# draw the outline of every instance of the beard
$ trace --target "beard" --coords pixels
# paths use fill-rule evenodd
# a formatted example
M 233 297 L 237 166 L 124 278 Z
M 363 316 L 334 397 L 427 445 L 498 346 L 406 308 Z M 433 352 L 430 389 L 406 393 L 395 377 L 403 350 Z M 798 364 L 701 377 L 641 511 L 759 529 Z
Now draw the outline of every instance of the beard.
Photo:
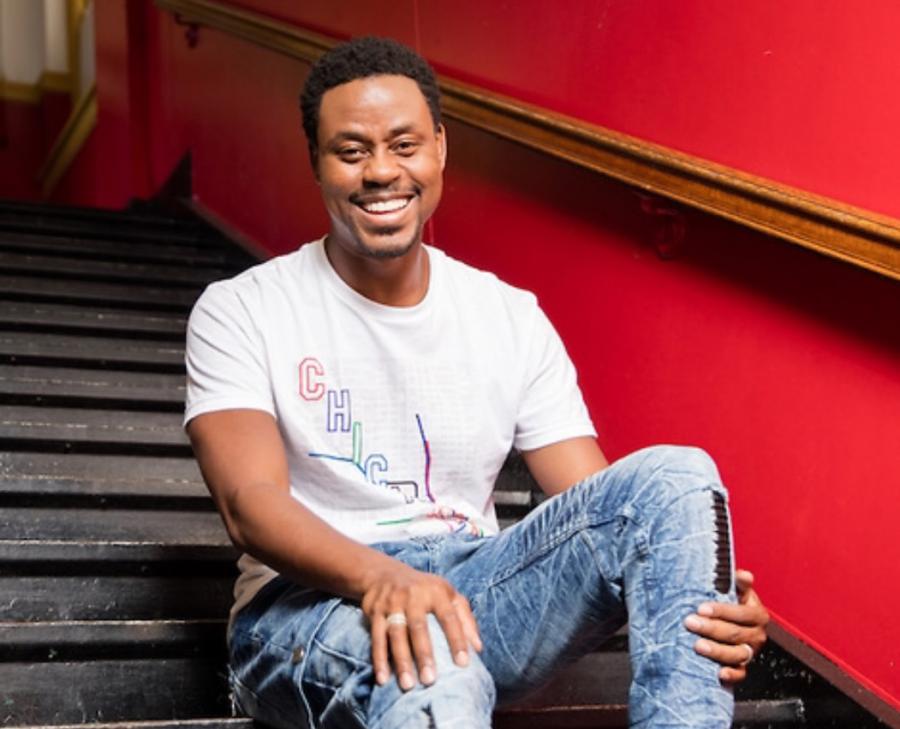
M 385 260 L 403 257 L 420 241 L 423 226 L 419 221 L 408 240 L 396 242 L 384 247 L 368 245 L 360 235 L 354 235 L 354 241 L 357 251 L 367 257 L 379 260 Z M 379 231 L 374 235 L 387 237 L 392 236 L 399 232 L 401 228 L 385 228 Z

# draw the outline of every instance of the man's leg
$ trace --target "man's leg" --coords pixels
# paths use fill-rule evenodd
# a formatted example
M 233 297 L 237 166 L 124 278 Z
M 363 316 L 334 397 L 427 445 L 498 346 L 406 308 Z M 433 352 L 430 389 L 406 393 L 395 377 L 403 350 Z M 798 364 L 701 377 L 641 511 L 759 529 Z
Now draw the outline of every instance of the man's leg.
M 456 667 L 438 623 L 433 617 L 429 623 L 438 681 L 428 688 L 420 684 L 408 692 L 401 691 L 394 677 L 385 686 L 376 686 L 371 665 L 371 644 L 367 620 L 358 606 L 320 592 L 302 588 L 281 579 L 269 585 L 238 615 L 232 630 L 230 644 L 233 691 L 239 708 L 262 723 L 283 729 L 302 729 L 315 726 L 324 729 L 425 729 L 488 728 L 495 700 L 494 683 L 481 661 L 475 655 L 467 668 Z
M 733 704 L 731 693 L 719 684 L 717 664 L 693 652 L 695 637 L 683 627 L 683 619 L 705 600 L 734 601 L 730 532 L 724 491 L 714 464 L 704 452 L 694 448 L 658 447 L 637 452 L 547 502 L 496 538 L 485 540 L 444 575 L 471 601 L 485 646 L 482 658 L 495 681 L 501 703 L 545 682 L 555 669 L 591 650 L 628 619 L 633 679 L 630 696 L 631 725 L 643 727 L 730 727 Z

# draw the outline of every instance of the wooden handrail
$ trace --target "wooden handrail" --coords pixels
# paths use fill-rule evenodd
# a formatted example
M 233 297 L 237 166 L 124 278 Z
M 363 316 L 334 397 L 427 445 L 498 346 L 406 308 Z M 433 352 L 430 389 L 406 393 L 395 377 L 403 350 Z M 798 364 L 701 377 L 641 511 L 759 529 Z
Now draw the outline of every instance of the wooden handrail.
M 445 116 L 653 193 L 900 281 L 900 220 L 813 194 L 595 125 L 440 75 Z M 222 31 L 262 47 L 310 63 L 340 41 L 262 15 L 213 0 L 156 0 L 157 5 L 187 21 Z

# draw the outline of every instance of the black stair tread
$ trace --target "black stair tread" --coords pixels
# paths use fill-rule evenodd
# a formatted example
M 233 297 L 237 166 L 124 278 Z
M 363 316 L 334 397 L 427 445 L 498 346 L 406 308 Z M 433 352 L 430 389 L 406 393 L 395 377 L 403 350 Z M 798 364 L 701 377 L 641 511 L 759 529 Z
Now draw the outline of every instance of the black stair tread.
M 13 565 L 130 563 L 205 562 L 214 563 L 232 562 L 240 555 L 226 538 L 224 530 L 216 539 L 205 543 L 188 542 L 184 540 L 164 542 L 148 540 L 75 540 L 71 539 L 13 540 L 0 539 L 0 564 Z
M 0 300 L 0 329 L 54 332 L 79 332 L 89 334 L 117 334 L 131 338 L 149 337 L 182 342 L 185 335 L 186 317 L 179 313 L 171 312 L 146 313 L 129 311 L 110 307 L 96 307 L 46 303 L 28 303 Z
M 164 565 L 133 565 L 129 571 L 119 563 L 112 574 L 99 569 L 96 564 L 83 566 L 79 574 L 71 574 L 72 568 L 79 565 L 43 565 L 54 569 L 40 569 L 41 565 L 32 565 L 14 576 L 0 576 L 0 620 L 14 621 L 105 620 L 142 620 L 212 618 L 221 619 L 228 614 L 233 602 L 233 586 L 237 568 L 230 562 L 216 565 L 195 562 Z
M 189 290 L 130 284 L 61 280 L 36 276 L 11 276 L 0 273 L 0 298 L 8 300 L 86 304 L 114 305 L 143 310 L 151 310 L 185 312 L 189 309 L 202 291 L 202 286 Z
M 47 497 L 57 495 L 95 495 L 109 498 L 120 497 L 203 498 L 210 498 L 195 461 L 189 458 L 177 458 L 66 454 L 0 452 L 0 495 L 35 495 Z
M 0 200 L 0 213 L 27 215 L 31 217 L 51 217 L 81 220 L 94 220 L 109 225 L 118 222 L 129 225 L 157 225 L 163 228 L 176 227 L 194 230 L 204 228 L 196 218 L 159 211 L 101 208 L 22 200 Z
M 233 270 L 216 267 L 189 266 L 182 264 L 168 265 L 110 261 L 35 255 L 0 250 L 0 268 L 5 274 L 38 275 L 56 278 L 116 282 L 120 281 L 132 283 L 194 288 L 211 280 L 232 276 Z
M 221 245 L 220 240 L 205 231 L 175 227 L 164 231 L 142 223 L 135 224 L 125 223 L 111 224 L 105 221 L 69 219 L 49 217 L 41 218 L 17 212 L 0 210 L 0 230 L 80 237 L 108 240 L 157 242 L 164 236 L 167 241 L 184 243 L 200 246 L 212 246 Z
M 107 337 L 0 331 L 0 362 L 14 362 L 19 364 L 99 367 L 115 367 L 129 365 L 128 369 L 153 370 L 178 373 L 183 372 L 184 346 L 179 342 L 160 342 Z
M 145 447 L 159 453 L 164 446 L 172 449 L 171 455 L 190 454 L 188 440 L 181 425 L 182 417 L 177 413 L 133 412 L 127 411 L 0 405 L 0 442 L 6 443 L 7 449 L 18 443 L 20 449 L 27 449 L 28 444 L 40 445 L 56 442 L 73 448 L 78 445 L 104 447 L 110 445 L 121 445 L 124 452 L 135 452 L 129 449 Z M 97 452 L 86 447 L 80 451 Z
M 623 729 L 628 726 L 628 716 L 627 705 L 621 702 L 616 704 L 552 705 L 519 708 L 509 707 L 499 710 L 495 715 L 493 725 L 496 729 L 597 729 L 603 727 L 615 727 Z M 802 700 L 798 698 L 736 701 L 734 721 L 734 726 L 773 725 L 793 726 L 797 723 L 804 723 L 805 708 Z
M 27 621 L 0 621 L 0 652 L 14 648 L 42 649 L 70 647 L 88 649 L 93 645 L 113 646 L 120 645 L 135 648 L 141 644 L 166 645 L 195 643 L 199 641 L 224 641 L 225 623 L 224 619 L 194 619 L 189 620 L 116 620 L 31 622 Z
M 254 723 L 252 719 L 241 717 L 224 717 L 222 718 L 210 718 L 171 720 L 155 720 L 108 722 L 91 722 L 90 729 L 254 729 Z M 10 726 L 7 729 L 85 729 L 85 724 L 46 724 L 48 725 Z
M 204 545 L 229 543 L 222 521 L 215 511 L 187 511 L 164 509 L 85 508 L 76 507 L 54 508 L 23 507 L 19 508 L 3 508 L 0 523 L 0 540 L 82 540 L 125 541 Z
M 131 241 L 122 241 L 87 239 L 55 235 L 44 235 L 0 230 L 0 250 L 15 251 L 40 255 L 57 255 L 77 258 L 176 264 L 197 264 L 230 269 L 239 267 L 242 253 L 186 244 L 170 243 L 162 237 L 155 243 L 138 243 Z
M 185 390 L 185 380 L 184 375 L 105 370 L 8 365 L 0 364 L 0 399 L 22 398 L 52 400 L 75 399 L 103 401 L 107 400 L 122 403 L 132 399 L 148 403 L 174 404 L 179 406 L 184 402 Z
M 3 688 L 3 723 L 7 725 L 27 725 L 105 722 L 128 722 L 141 719 L 185 719 L 229 715 L 228 693 L 223 657 L 210 651 L 205 654 L 187 657 L 111 660 L 20 662 L 0 663 L 0 684 Z

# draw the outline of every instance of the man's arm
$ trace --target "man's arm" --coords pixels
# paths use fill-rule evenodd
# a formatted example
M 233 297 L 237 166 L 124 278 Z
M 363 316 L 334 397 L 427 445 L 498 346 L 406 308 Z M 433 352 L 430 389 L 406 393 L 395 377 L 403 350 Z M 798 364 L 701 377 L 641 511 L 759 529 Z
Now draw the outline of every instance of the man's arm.
M 736 570 L 738 605 L 711 602 L 700 605 L 696 613 L 685 618 L 685 627 L 702 637 L 693 646 L 697 652 L 721 664 L 720 677 L 725 682 L 737 682 L 746 678 L 747 644 L 756 655 L 766 640 L 765 627 L 770 617 L 752 587 L 753 575 L 745 570 Z M 545 493 L 552 496 L 565 490 L 606 467 L 608 462 L 594 439 L 589 437 L 578 437 L 529 451 L 524 451 L 522 455 L 532 475 Z
M 254 410 L 226 410 L 197 416 L 188 424 L 188 432 L 203 475 L 235 546 L 299 583 L 360 602 L 371 626 L 373 666 L 378 683 L 385 683 L 390 675 L 389 654 L 402 689 L 414 687 L 417 665 L 419 678 L 426 685 L 435 681 L 435 666 L 426 621 L 428 613 L 436 614 L 458 665 L 467 664 L 469 642 L 480 651 L 481 645 L 475 621 L 465 597 L 440 577 L 419 572 L 339 533 L 291 496 L 285 448 L 274 418 L 266 412 Z M 392 613 L 404 613 L 409 625 L 387 625 L 386 616 Z

